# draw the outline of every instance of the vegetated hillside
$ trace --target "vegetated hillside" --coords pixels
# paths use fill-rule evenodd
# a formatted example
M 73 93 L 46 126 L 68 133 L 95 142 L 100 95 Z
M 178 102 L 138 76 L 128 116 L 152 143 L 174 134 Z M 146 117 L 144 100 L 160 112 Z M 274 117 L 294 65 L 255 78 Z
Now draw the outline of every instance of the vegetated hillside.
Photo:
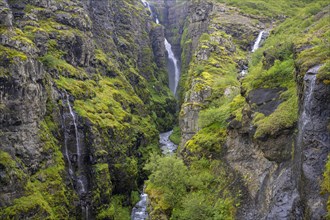
M 327 201 L 330 190 L 329 184 L 330 160 L 326 161 L 329 151 L 330 86 L 329 53 L 329 7 L 327 1 L 318 0 L 312 1 L 294 0 L 290 1 L 234 0 L 182 1 L 152 0 L 163 26 L 153 22 L 147 9 L 137 0 L 107 0 L 89 1 L 67 0 L 0 0 L 0 219 L 67 219 L 74 218 L 97 219 L 130 219 L 130 210 L 138 199 L 138 188 L 147 176 L 146 190 L 150 198 L 150 219 L 325 219 Z M 176 101 L 167 86 L 164 34 L 168 37 L 177 55 L 181 55 L 180 111 L 178 123 L 172 139 L 180 144 L 177 156 L 160 156 L 158 141 L 159 131 L 169 130 L 176 121 Z M 250 51 L 261 29 L 266 31 L 261 48 L 254 53 Z M 248 74 L 242 78 L 239 73 L 248 66 Z
M 71 218 L 126 219 L 130 218 L 130 210 L 138 198 L 138 188 L 145 176 L 142 167 L 150 152 L 158 150 L 158 132 L 171 128 L 175 120 L 176 101 L 167 87 L 168 82 L 166 68 L 163 27 L 152 22 L 142 3 L 138 1 L 115 0 L 87 1 L 63 0 L 59 1 L 1 0 L 0 7 L 0 135 L 0 219 L 64 219 Z
M 178 8 L 169 5 L 169 15 L 175 22 L 168 24 L 172 29 L 174 42 L 181 41 L 181 60 L 182 64 L 180 121 L 181 141 L 177 157 L 168 158 L 154 156 L 146 168 L 151 174 L 147 183 L 147 190 L 151 199 L 153 219 L 258 219 L 318 219 L 325 218 L 327 210 L 326 206 L 329 193 L 328 174 L 325 165 L 330 148 L 329 109 L 330 92 L 329 49 L 329 7 L 326 1 L 225 1 L 205 1 L 177 2 Z M 262 40 L 262 47 L 253 54 L 249 52 L 260 30 L 265 30 L 268 36 Z M 239 72 L 249 66 L 247 75 L 242 77 Z M 316 74 L 316 79 L 313 84 L 310 77 Z

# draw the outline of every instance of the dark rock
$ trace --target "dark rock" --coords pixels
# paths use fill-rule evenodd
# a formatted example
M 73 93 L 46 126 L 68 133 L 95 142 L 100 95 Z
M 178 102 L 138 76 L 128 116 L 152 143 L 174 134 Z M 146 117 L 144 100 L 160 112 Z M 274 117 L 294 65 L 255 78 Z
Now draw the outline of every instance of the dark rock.
M 262 89 L 256 89 L 251 91 L 248 96 L 247 100 L 251 105 L 253 104 L 257 105 L 255 107 L 255 111 L 262 113 L 266 116 L 267 116 L 274 112 L 278 106 L 282 101 L 280 99 L 280 94 L 285 90 L 282 88 L 270 89 L 266 89 L 260 88 Z

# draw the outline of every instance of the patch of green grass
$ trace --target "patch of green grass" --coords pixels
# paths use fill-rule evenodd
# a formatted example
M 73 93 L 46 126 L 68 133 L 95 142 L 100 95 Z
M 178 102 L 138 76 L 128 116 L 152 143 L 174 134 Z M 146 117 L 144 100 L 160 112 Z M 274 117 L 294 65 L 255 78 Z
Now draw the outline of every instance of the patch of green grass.
M 298 119 L 298 100 L 295 87 L 294 87 L 289 90 L 283 93 L 282 96 L 287 98 L 287 100 L 280 104 L 276 110 L 270 115 L 266 117 L 262 117 L 258 116 L 258 118 L 254 120 L 256 126 L 257 124 L 257 129 L 254 136 L 256 138 L 258 138 L 268 134 L 269 135 L 275 135 L 278 131 L 294 127 Z
M 173 129 L 173 131 L 169 138 L 174 144 L 179 145 L 180 143 L 181 137 L 181 133 L 180 128 L 179 126 L 175 126 Z
M 325 169 L 323 176 L 322 187 L 322 193 L 325 194 L 330 194 L 330 156 L 328 156 L 328 158 Z M 327 217 L 330 217 L 330 198 L 328 195 L 327 208 L 327 212 L 328 210 Z
M 5 60 L 10 63 L 14 63 L 20 61 L 25 61 L 27 60 L 27 56 L 26 54 L 15 49 L 14 49 L 0 45 L 0 58 L 1 60 Z
M 46 54 L 46 55 L 40 58 L 40 61 L 48 68 L 57 70 L 60 74 L 64 76 L 75 77 L 79 78 L 86 77 L 87 75 L 83 69 L 75 67 L 68 63 L 62 59 L 56 57 L 50 54 Z

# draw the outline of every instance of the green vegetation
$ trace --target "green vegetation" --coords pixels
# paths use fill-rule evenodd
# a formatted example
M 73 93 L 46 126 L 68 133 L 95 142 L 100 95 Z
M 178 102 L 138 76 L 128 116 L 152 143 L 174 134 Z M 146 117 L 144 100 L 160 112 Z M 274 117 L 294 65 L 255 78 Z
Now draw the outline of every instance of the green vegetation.
M 209 160 L 205 158 L 192 158 L 188 167 L 183 163 L 182 159 L 172 156 L 167 156 L 163 157 L 153 154 L 148 164 L 144 168 L 151 173 L 147 182 L 146 192 L 148 193 L 153 209 L 151 215 L 156 219 L 162 219 L 162 216 L 167 216 L 173 219 L 233 219 L 235 211 L 235 204 L 228 190 L 228 185 L 230 177 L 226 178 L 222 178 L 226 172 L 221 163 L 215 160 Z M 239 196 L 238 194 L 233 197 Z
M 0 58 L 2 61 L 6 61 L 10 63 L 12 63 L 16 61 L 23 61 L 27 60 L 27 55 L 15 49 L 13 49 L 0 45 Z
M 330 191 L 330 156 L 328 156 L 328 158 L 325 169 L 323 176 L 324 178 L 322 184 L 322 193 L 326 194 L 328 195 L 327 208 L 328 213 L 327 214 L 327 218 L 330 218 L 330 195 L 329 197 Z
M 65 170 L 63 156 L 59 145 L 52 133 L 58 130 L 57 125 L 53 123 L 53 119 L 50 120 L 46 120 L 40 123 L 40 132 L 39 136 L 44 146 L 43 150 L 45 154 L 51 155 L 52 160 L 44 161 L 41 168 L 38 172 L 29 177 L 25 177 L 27 181 L 21 181 L 25 189 L 25 195 L 19 198 L 14 200 L 12 205 L 7 207 L 0 211 L 2 217 L 6 219 L 16 219 L 28 216 L 39 219 L 66 219 L 69 214 L 73 210 L 72 201 L 77 198 L 67 188 L 64 182 L 63 177 Z M 1 161 L 8 161 L 6 167 L 10 166 L 12 171 L 8 170 L 8 176 L 14 181 L 14 174 L 17 176 L 16 181 L 20 179 L 24 176 L 23 171 L 17 168 L 14 161 L 10 159 L 10 156 L 6 153 L 1 152 L 0 157 Z
M 130 218 L 130 211 L 129 207 L 124 207 L 123 205 L 123 201 L 126 199 L 122 196 L 113 196 L 110 204 L 109 207 L 102 209 L 102 210 L 96 217 L 96 219 L 104 219 L 123 220 L 129 220 Z
M 248 115 L 252 114 L 253 123 L 256 127 L 254 138 L 260 138 L 266 136 L 275 136 L 282 130 L 295 128 L 298 118 L 298 105 L 297 82 L 301 82 L 304 75 L 308 69 L 320 64 L 321 68 L 317 77 L 321 81 L 328 84 L 330 80 L 329 73 L 329 31 L 328 12 L 329 8 L 324 7 L 329 3 L 323 0 L 315 1 L 296 0 L 288 2 L 283 0 L 275 2 L 258 0 L 241 1 L 237 0 L 217 0 L 217 2 L 228 4 L 239 8 L 241 13 L 258 15 L 256 17 L 262 17 L 266 20 L 276 19 L 278 23 L 274 23 L 274 28 L 260 49 L 253 53 L 249 61 L 249 72 L 242 81 L 242 91 L 237 77 L 237 63 L 246 57 L 244 53 L 237 48 L 233 49 L 233 42 L 239 45 L 247 43 L 233 38 L 225 33 L 214 28 L 218 21 L 215 15 L 207 32 L 201 34 L 196 50 L 192 51 L 194 39 L 190 39 L 191 29 L 187 21 L 181 38 L 182 56 L 181 103 L 183 103 L 180 116 L 185 117 L 185 108 L 188 107 L 198 112 L 198 128 L 195 135 L 179 150 L 185 162 L 188 176 L 195 158 L 207 158 L 211 161 L 221 160 L 227 137 L 227 129 L 228 123 L 234 120 L 243 123 L 250 123 Z M 184 183 L 188 193 L 181 194 L 182 199 L 175 204 L 168 205 L 164 211 L 161 203 L 162 199 L 167 192 L 165 186 L 156 185 L 151 179 L 149 185 L 151 194 L 156 196 L 153 199 L 159 209 L 154 211 L 158 215 L 164 214 L 174 219 L 216 219 L 211 207 L 215 207 L 220 204 L 229 204 L 225 201 L 233 201 L 236 195 L 230 194 L 226 197 L 217 197 L 221 202 L 216 203 L 206 192 L 202 193 L 189 189 L 189 181 Z M 261 88 L 283 88 L 279 98 L 282 102 L 273 113 L 267 116 L 255 111 L 255 106 L 249 106 L 245 98 L 252 91 Z M 248 113 L 243 115 L 243 110 Z M 226 219 L 224 216 L 218 219 Z M 199 98 L 191 101 L 195 97 Z M 184 94 L 186 101 L 183 100 Z
M 311 7 L 305 8 L 306 4 L 314 2 L 311 0 L 290 0 L 292 1 L 280 0 L 276 1 L 276 3 L 271 1 L 257 0 L 249 0 L 245 1 L 237 0 L 216 0 L 217 2 L 224 3 L 234 6 L 241 9 L 244 13 L 248 14 L 252 14 L 274 18 L 283 18 L 283 16 L 292 16 L 296 15 L 298 8 L 303 8 L 310 13 L 316 13 L 325 5 L 329 3 L 325 0 L 320 0 Z
M 280 95 L 283 102 L 272 114 L 262 119 L 255 120 L 255 124 L 257 128 L 255 135 L 256 138 L 266 135 L 274 135 L 280 130 L 293 127 L 296 123 L 298 118 L 298 103 L 296 83 L 296 77 L 300 80 L 310 67 L 322 64 L 318 78 L 326 83 L 329 78 L 329 74 L 326 70 L 329 64 L 329 34 L 329 23 L 324 21 L 328 18 L 322 11 L 328 9 L 322 9 L 321 5 L 325 5 L 323 1 L 313 2 L 307 5 L 302 9 L 297 11 L 297 16 L 288 19 L 273 30 L 270 36 L 266 41 L 262 48 L 253 54 L 250 64 L 249 73 L 244 79 L 242 83 L 244 89 L 247 93 L 257 88 L 284 88 L 288 90 Z M 301 48 L 306 48 L 300 52 L 296 52 Z
M 181 134 L 180 128 L 179 126 L 175 126 L 173 129 L 173 131 L 169 138 L 174 144 L 178 145 L 180 144 Z

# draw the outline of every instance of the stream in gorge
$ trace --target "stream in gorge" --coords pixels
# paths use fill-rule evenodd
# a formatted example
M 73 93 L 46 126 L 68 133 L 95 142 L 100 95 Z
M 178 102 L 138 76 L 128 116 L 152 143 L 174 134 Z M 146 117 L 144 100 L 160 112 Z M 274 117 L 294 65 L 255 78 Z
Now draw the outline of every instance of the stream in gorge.
M 178 60 L 176 58 L 172 49 L 172 46 L 165 37 L 164 42 L 165 46 L 168 56 L 168 69 L 169 83 L 169 87 L 172 92 L 175 97 L 176 95 L 177 89 L 180 77 L 180 72 Z M 140 201 L 133 207 L 131 215 L 131 220 L 144 220 L 148 219 L 148 214 L 147 210 L 148 202 L 148 196 L 145 192 L 144 188 L 140 196 Z M 169 136 L 172 134 L 173 130 L 162 133 L 160 133 L 160 137 L 159 144 L 163 154 L 166 155 L 170 155 L 174 153 L 177 148 L 177 145 L 170 141 Z M 157 15 L 153 11 L 149 3 L 145 0 L 141 0 L 144 6 L 151 12 L 151 16 L 155 23 L 159 24 L 159 20 Z

